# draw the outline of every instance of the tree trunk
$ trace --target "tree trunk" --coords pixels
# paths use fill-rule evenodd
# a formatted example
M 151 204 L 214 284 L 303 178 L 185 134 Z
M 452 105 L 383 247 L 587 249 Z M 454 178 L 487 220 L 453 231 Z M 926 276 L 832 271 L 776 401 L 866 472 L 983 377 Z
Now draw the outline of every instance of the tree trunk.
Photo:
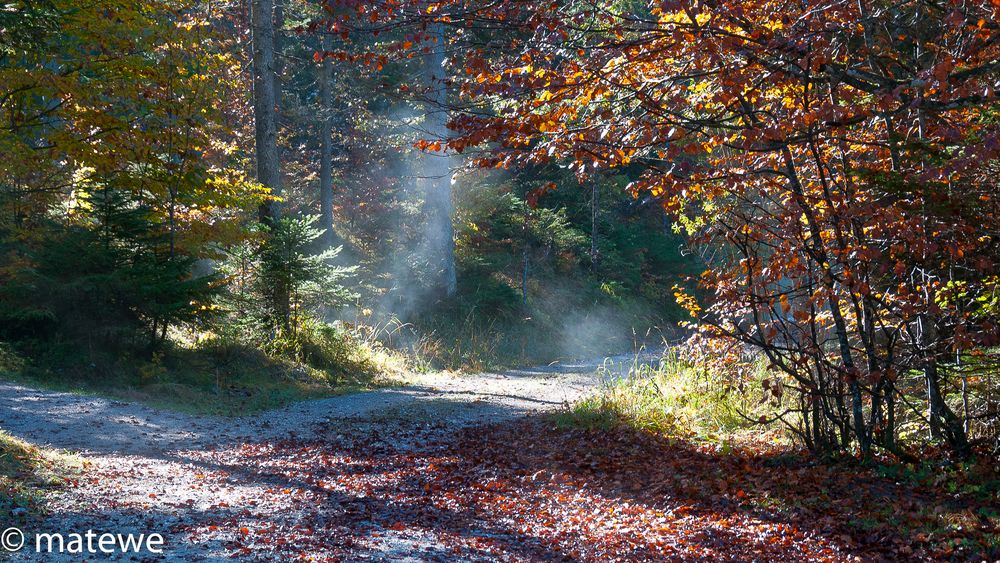
M 284 14 L 284 8 L 285 0 L 273 0 L 274 4 L 272 21 L 273 29 L 273 35 L 274 71 L 275 89 L 279 104 L 280 105 L 281 82 L 284 68 L 284 62 L 282 57 Z
M 591 264 L 591 271 L 596 273 L 598 266 L 599 259 L 598 238 L 598 225 L 599 197 L 598 185 L 595 180 L 592 186 L 591 203 L 591 246 L 590 250 Z
M 332 95 L 331 91 L 332 71 L 332 62 L 324 56 L 320 69 L 320 117 L 321 121 L 320 134 L 321 138 L 320 189 L 320 228 L 326 230 L 322 239 L 326 247 L 333 244 L 334 237 L 333 226 L 333 207 L 332 146 Z M 322 46 L 324 51 L 328 51 L 330 47 L 329 35 L 324 35 Z
M 895 451 L 896 447 L 895 434 L 896 434 L 895 409 L 895 390 L 893 382 L 889 380 L 884 390 L 885 395 L 884 399 L 886 406 L 886 428 L 883 433 L 883 445 L 890 451 Z
M 527 288 L 529 269 L 529 246 L 526 241 L 523 248 L 522 281 L 521 279 L 522 300 L 522 305 L 527 305 L 528 297 L 528 286 Z
M 273 0 L 254 0 L 252 7 L 253 55 L 254 87 L 253 97 L 254 101 L 256 168 L 257 181 L 270 190 L 272 196 L 278 197 L 281 193 L 281 180 L 280 163 L 277 145 L 277 113 L 278 109 L 276 69 L 274 48 L 275 42 L 273 17 L 274 13 Z M 259 214 L 260 222 L 271 223 L 279 217 L 280 209 L 277 201 L 267 201 L 260 205 Z
M 940 387 L 940 376 L 936 359 L 930 358 L 925 362 L 924 371 L 928 394 L 929 407 L 931 418 L 937 420 L 938 432 L 943 431 L 945 439 L 949 446 L 960 458 L 967 458 L 971 453 L 966 433 L 962 421 L 946 403 Z
M 426 153 L 424 157 L 425 201 L 428 216 L 427 237 L 430 262 L 437 269 L 438 289 L 447 297 L 453 296 L 457 288 L 454 235 L 452 220 L 453 209 L 449 158 L 443 154 Z M 431 26 L 431 35 L 437 40 L 426 59 L 425 77 L 429 90 L 426 124 L 427 134 L 432 138 L 444 144 L 448 137 L 447 123 L 448 119 L 444 63 L 445 55 L 445 41 L 444 28 L 440 23 Z

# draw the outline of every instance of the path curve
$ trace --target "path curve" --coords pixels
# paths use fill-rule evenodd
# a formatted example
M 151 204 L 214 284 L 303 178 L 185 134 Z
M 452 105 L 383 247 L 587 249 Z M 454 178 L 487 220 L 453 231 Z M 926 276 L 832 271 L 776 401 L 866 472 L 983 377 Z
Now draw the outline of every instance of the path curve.
M 144 405 L 87 395 L 36 389 L 12 383 L 0 383 L 0 428 L 32 443 L 89 455 L 110 454 L 155 455 L 176 450 L 225 445 L 244 441 L 278 439 L 288 437 L 308 438 L 314 435 L 314 426 L 335 419 L 362 419 L 378 416 L 388 410 L 397 411 L 411 405 L 423 405 L 423 414 L 440 414 L 447 423 L 456 427 L 497 421 L 530 413 L 557 409 L 582 397 L 599 383 L 598 367 L 606 363 L 619 366 L 632 358 L 618 358 L 469 375 L 429 374 L 419 376 L 415 384 L 293 403 L 283 408 L 241 417 L 194 415 L 158 409 Z
M 239 418 L 188 415 L 99 397 L 34 389 L 0 382 L 0 428 L 29 442 L 79 453 L 89 465 L 77 485 L 50 497 L 50 515 L 28 532 L 62 532 L 167 533 L 167 560 L 229 561 L 240 535 L 207 523 L 230 518 L 248 526 L 274 526 L 275 518 L 290 526 L 296 522 L 321 521 L 347 510 L 338 504 L 306 502 L 274 494 L 275 484 L 287 482 L 287 477 L 262 476 L 259 458 L 251 468 L 250 455 L 286 444 L 311 443 L 331 452 L 350 452 L 355 439 L 366 441 L 364 447 L 396 452 L 417 451 L 463 427 L 500 422 L 533 413 L 558 409 L 590 393 L 604 377 L 624 372 L 634 357 L 625 356 L 608 359 L 472 375 L 431 374 L 418 377 L 418 384 L 295 403 L 277 410 Z M 391 530 L 362 519 L 355 523 L 363 529 L 348 558 L 370 560 L 483 560 L 478 556 L 456 556 L 432 530 Z M 331 556 L 321 549 L 315 553 L 318 560 L 342 560 L 343 551 Z M 46 554 L 47 560 L 75 560 L 80 556 Z M 328 498 L 350 497 L 350 491 L 326 494 Z M 21 552 L 18 557 L 31 561 L 33 553 Z M 296 494 L 310 494 L 306 488 L 295 488 Z M 253 507 L 234 513 L 236 506 Z

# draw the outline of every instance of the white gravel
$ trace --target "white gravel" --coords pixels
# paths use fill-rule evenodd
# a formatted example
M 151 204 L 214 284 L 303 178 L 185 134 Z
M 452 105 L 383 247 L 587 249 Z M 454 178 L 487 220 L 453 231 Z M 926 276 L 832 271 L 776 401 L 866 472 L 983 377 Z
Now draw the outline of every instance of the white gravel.
M 34 389 L 0 382 L 0 428 L 29 442 L 78 453 L 90 465 L 77 486 L 51 496 L 49 517 L 34 532 L 102 530 L 115 533 L 167 531 L 180 524 L 188 524 L 200 514 L 214 513 L 252 498 L 259 498 L 271 485 L 240 474 L 240 459 L 231 460 L 225 469 L 207 466 L 200 461 L 201 452 L 238 452 L 240 445 L 290 438 L 323 440 L 333 427 L 338 432 L 377 432 L 381 439 L 404 449 L 410 436 L 405 427 L 425 423 L 446 432 L 464 426 L 501 421 L 535 412 L 558 409 L 586 395 L 599 384 L 598 366 L 620 366 L 600 373 L 616 373 L 632 361 L 631 357 L 471 375 L 431 374 L 418 376 L 411 385 L 297 403 L 278 410 L 237 418 L 189 415 L 91 396 Z M 428 531 L 425 536 L 388 532 L 370 544 L 365 559 L 420 561 L 442 549 Z M 183 540 L 169 539 L 167 560 L 229 560 L 222 539 Z M 80 560 L 80 556 L 46 554 L 45 560 Z M 16 555 L 22 560 L 36 560 L 30 548 Z M 276 504 L 265 508 L 270 514 L 291 509 Z
M 598 381 L 597 368 L 602 362 L 591 361 L 574 364 L 557 364 L 536 368 L 467 375 L 431 374 L 417 376 L 416 384 L 296 403 L 280 409 L 243 417 L 198 416 L 161 410 L 135 403 L 129 403 L 92 396 L 36 389 L 9 383 L 0 383 L 0 428 L 29 442 L 88 455 L 111 454 L 149 455 L 250 441 L 290 437 L 309 438 L 316 424 L 339 418 L 359 419 L 404 416 L 413 411 L 419 416 L 441 417 L 455 426 L 497 421 L 530 413 L 556 409 L 580 398 L 594 388 Z

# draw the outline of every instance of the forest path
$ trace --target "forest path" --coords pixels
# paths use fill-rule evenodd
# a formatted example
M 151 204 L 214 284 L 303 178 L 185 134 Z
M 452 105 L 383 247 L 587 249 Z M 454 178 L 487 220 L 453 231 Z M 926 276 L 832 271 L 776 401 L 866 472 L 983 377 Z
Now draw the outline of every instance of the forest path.
M 451 560 L 458 554 L 445 545 L 433 526 L 416 529 L 386 526 L 387 515 L 399 510 L 392 499 L 405 484 L 387 484 L 378 508 L 355 514 L 348 502 L 370 502 L 387 464 L 419 471 L 418 457 L 447 446 L 460 429 L 511 420 L 528 414 L 557 409 L 584 396 L 599 384 L 598 366 L 618 364 L 621 371 L 633 358 L 621 358 L 470 375 L 433 374 L 420 376 L 417 384 L 297 403 L 281 409 L 239 418 L 188 415 L 98 397 L 33 389 L 14 384 L 0 383 L 0 428 L 31 442 L 80 453 L 88 467 L 76 485 L 51 496 L 49 516 L 28 534 L 30 548 L 32 532 L 69 532 L 162 533 L 167 540 L 166 558 L 173 560 L 279 559 L 276 545 L 320 559 Z M 242 541 L 266 530 L 285 530 L 282 543 Z M 18 555 L 32 559 L 31 548 Z M 300 465 L 300 454 L 310 459 Z M 409 508 L 418 511 L 435 507 Z
M 290 438 L 308 439 L 315 436 L 315 426 L 339 419 L 358 421 L 402 417 L 423 417 L 457 427 L 498 421 L 534 412 L 556 409 L 583 396 L 598 384 L 597 368 L 607 361 L 593 361 L 552 365 L 493 373 L 458 375 L 435 373 L 415 376 L 418 383 L 295 403 L 279 409 L 242 417 L 200 416 L 157 409 L 144 405 L 85 395 L 36 389 L 9 383 L 0 383 L 0 428 L 35 444 L 79 452 L 86 455 L 109 454 L 156 455 L 176 450 L 223 446 L 235 443 Z M 632 359 L 624 356 L 606 360 L 612 365 L 620 365 Z

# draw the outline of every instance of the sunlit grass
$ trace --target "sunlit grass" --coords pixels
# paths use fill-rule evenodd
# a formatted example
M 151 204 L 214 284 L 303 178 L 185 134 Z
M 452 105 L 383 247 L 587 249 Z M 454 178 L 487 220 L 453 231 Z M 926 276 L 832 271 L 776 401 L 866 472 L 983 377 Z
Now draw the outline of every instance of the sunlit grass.
M 169 349 L 149 356 L 103 353 L 83 354 L 73 349 L 49 364 L 8 361 L 6 368 L 0 365 L 0 377 L 30 386 L 76 393 L 99 395 L 181 412 L 227 416 L 240 416 L 281 407 L 297 401 L 335 396 L 358 391 L 396 385 L 406 380 L 409 369 L 407 357 L 376 342 L 336 332 L 310 339 L 307 348 L 308 358 L 266 354 L 249 346 L 223 341 L 209 334 L 186 338 L 174 338 Z
M 576 403 L 568 410 L 555 416 L 561 424 L 608 429 L 621 426 L 672 436 L 727 443 L 731 440 L 746 438 L 763 430 L 770 440 L 781 436 L 776 428 L 762 428 L 756 421 L 764 402 L 761 383 L 762 373 L 749 374 L 739 388 L 706 366 L 698 366 L 684 360 L 670 349 L 662 357 L 651 361 L 638 354 L 626 368 L 607 366 L 601 370 L 606 382 L 598 391 Z
M 84 462 L 76 457 L 33 446 L 0 430 L 0 515 L 17 525 L 44 512 L 44 502 L 46 493 L 63 486 L 82 469 Z

